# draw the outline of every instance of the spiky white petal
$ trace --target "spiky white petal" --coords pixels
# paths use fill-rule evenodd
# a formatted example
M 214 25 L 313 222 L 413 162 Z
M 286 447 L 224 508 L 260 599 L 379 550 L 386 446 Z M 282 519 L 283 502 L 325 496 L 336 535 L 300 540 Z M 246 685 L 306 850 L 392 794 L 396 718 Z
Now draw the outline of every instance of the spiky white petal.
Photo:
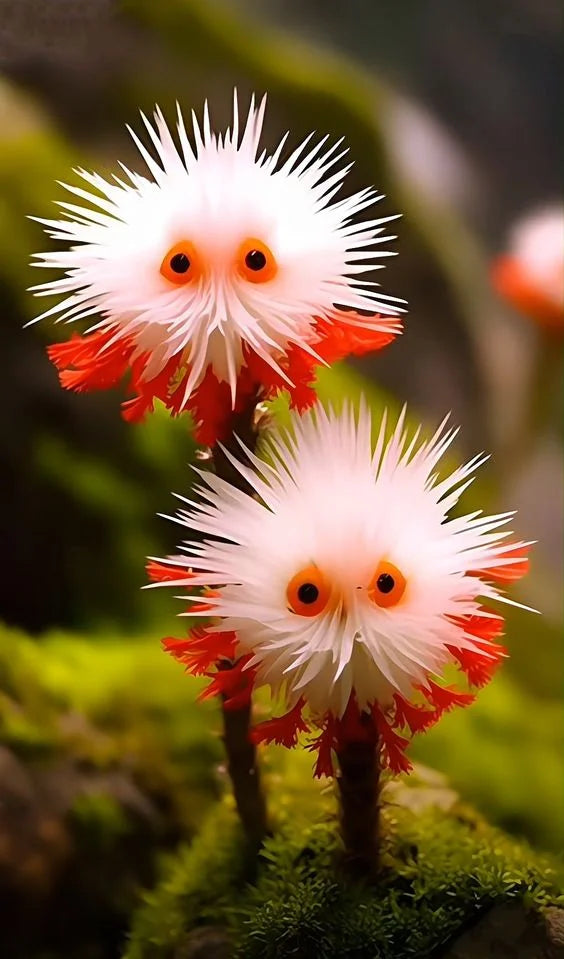
M 256 495 L 245 494 L 209 472 L 200 471 L 199 502 L 187 500 L 176 521 L 203 535 L 202 541 L 184 543 L 185 565 L 195 570 L 189 584 L 218 590 L 209 603 L 221 622 L 214 629 L 237 631 L 239 653 L 252 653 L 251 665 L 257 668 L 257 680 L 285 690 L 291 704 L 304 694 L 314 712 L 342 714 L 354 688 L 360 708 L 375 701 L 387 705 L 396 691 L 409 698 L 415 684 L 427 685 L 429 674 L 440 674 L 452 657 L 448 647 L 476 650 L 476 638 L 461 627 L 459 617 L 488 615 L 480 606 L 479 597 L 505 600 L 486 575 L 475 575 L 515 561 L 505 553 L 527 543 L 505 545 L 507 523 L 513 514 L 449 516 L 463 490 L 486 457 L 478 456 L 439 480 L 436 467 L 458 432 L 444 421 L 430 440 L 409 439 L 403 412 L 387 440 L 385 415 L 374 446 L 371 441 L 371 416 L 363 403 L 356 418 L 349 406 L 339 415 L 319 408 L 293 420 L 291 432 L 275 432 L 266 440 L 263 460 L 245 449 L 250 467 L 230 457 Z M 314 617 L 304 617 L 289 611 L 286 590 L 294 574 L 313 563 L 328 577 L 339 600 Z M 396 607 L 380 608 L 370 599 L 367 588 L 380 561 L 392 562 L 408 580 L 405 594 Z M 178 585 L 187 585 L 179 573 Z
M 377 292 L 363 276 L 391 253 L 382 249 L 384 226 L 393 216 L 359 223 L 357 216 L 382 197 L 368 188 L 344 199 L 334 200 L 351 166 L 342 164 L 341 140 L 327 148 L 327 137 L 315 142 L 312 134 L 284 161 L 280 160 L 286 136 L 271 156 L 258 150 L 265 109 L 265 97 L 257 108 L 253 97 L 245 124 L 240 128 L 236 95 L 232 127 L 222 136 L 213 133 L 206 104 L 201 128 L 193 113 L 191 139 L 179 108 L 176 144 L 158 107 L 152 125 L 142 113 L 151 149 L 129 130 L 152 178 L 123 169 L 125 178 L 107 179 L 81 169 L 76 171 L 90 189 L 61 184 L 83 203 L 61 203 L 63 219 L 41 220 L 49 236 L 68 245 L 66 249 L 36 255 L 36 266 L 61 269 L 65 275 L 32 288 L 37 296 L 59 294 L 61 301 L 36 319 L 51 316 L 65 323 L 102 314 L 94 329 L 116 331 L 116 338 L 132 338 L 138 353 L 150 353 L 145 379 L 157 375 L 171 357 L 181 355 L 191 370 L 186 396 L 199 384 L 209 363 L 218 377 L 230 383 L 233 396 L 245 344 L 282 374 L 278 360 L 290 343 L 310 344 L 314 319 L 330 317 L 336 306 L 393 315 L 401 312 L 400 300 Z M 279 268 L 275 278 L 264 284 L 249 283 L 233 267 L 234 253 L 245 238 L 259 238 L 272 250 Z M 159 273 L 163 257 L 177 242 L 191 240 L 206 265 L 205 274 L 192 284 L 176 287 Z M 362 325 L 389 333 L 390 324 L 368 316 Z

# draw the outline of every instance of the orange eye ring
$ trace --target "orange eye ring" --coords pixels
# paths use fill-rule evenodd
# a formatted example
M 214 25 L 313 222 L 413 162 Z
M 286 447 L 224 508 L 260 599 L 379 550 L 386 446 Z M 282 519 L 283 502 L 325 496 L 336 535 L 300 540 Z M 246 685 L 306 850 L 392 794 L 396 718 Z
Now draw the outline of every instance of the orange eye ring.
M 318 567 L 313 564 L 297 572 L 288 583 L 286 594 L 289 609 L 296 614 L 307 617 L 312 617 L 321 613 L 326 607 L 330 599 L 331 589 L 326 579 Z
M 197 279 L 202 273 L 202 267 L 200 259 L 194 245 L 189 241 L 181 241 L 173 246 L 164 257 L 160 267 L 160 272 L 163 277 L 175 285 L 184 285 Z
M 407 583 L 405 577 L 397 567 L 388 561 L 381 561 L 378 566 L 372 578 L 368 587 L 369 596 L 374 603 L 380 607 L 385 608 L 393 607 L 399 603 L 404 595 Z
M 236 260 L 237 268 L 241 276 L 249 282 L 257 284 L 270 281 L 277 275 L 278 267 L 274 255 L 266 244 L 255 238 L 247 238 L 239 247 Z

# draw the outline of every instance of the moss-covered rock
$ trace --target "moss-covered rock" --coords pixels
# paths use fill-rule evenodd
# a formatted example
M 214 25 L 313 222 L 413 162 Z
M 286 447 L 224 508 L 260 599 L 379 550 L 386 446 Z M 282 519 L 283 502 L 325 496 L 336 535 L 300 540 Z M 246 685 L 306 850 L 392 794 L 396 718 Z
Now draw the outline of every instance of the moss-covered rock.
M 183 959 L 200 956 L 245 959 L 416 959 L 428 959 L 455 942 L 468 926 L 476 927 L 492 908 L 514 903 L 538 931 L 537 945 L 550 940 L 541 918 L 543 910 L 561 903 L 558 876 L 552 864 L 489 825 L 458 801 L 443 784 L 414 777 L 407 786 L 396 786 L 383 805 L 382 866 L 380 878 L 373 886 L 351 883 L 341 874 L 334 804 L 331 792 L 313 788 L 306 798 L 282 781 L 275 798 L 278 814 L 274 834 L 265 844 L 256 880 L 249 881 L 238 825 L 228 799 L 215 810 L 197 840 L 170 860 L 160 883 L 137 914 L 125 959 Z M 522 959 L 518 946 L 504 955 Z
M 221 791 L 217 767 L 221 754 L 220 740 L 210 729 L 213 706 L 195 703 L 199 684 L 185 681 L 182 671 L 162 653 L 158 639 L 87 640 L 54 634 L 38 644 L 16 631 L 0 632 L 0 897 L 7 907 L 0 929 L 0 952 L 9 958 L 44 956 L 46 951 L 68 957 L 102 959 L 115 954 L 142 886 L 153 883 L 158 853 L 190 838 Z

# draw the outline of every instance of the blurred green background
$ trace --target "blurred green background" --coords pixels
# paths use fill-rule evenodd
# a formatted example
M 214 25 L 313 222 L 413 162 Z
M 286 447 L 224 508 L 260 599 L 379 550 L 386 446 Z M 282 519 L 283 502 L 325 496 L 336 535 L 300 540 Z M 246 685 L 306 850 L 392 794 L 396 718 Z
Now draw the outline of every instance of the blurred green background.
M 173 423 L 160 410 L 143 425 L 131 427 L 120 420 L 118 393 L 79 396 L 61 391 L 44 351 L 56 332 L 48 323 L 22 330 L 38 307 L 26 289 L 37 278 L 28 265 L 31 252 L 46 249 L 41 229 L 27 215 L 49 216 L 73 165 L 116 173 L 118 159 L 144 172 L 124 127 L 158 102 L 170 118 L 177 99 L 186 112 L 209 98 L 215 125 L 228 124 L 234 83 L 243 101 L 253 91 L 270 95 L 264 144 L 271 148 L 287 128 L 294 144 L 312 129 L 346 139 L 355 163 L 347 189 L 373 184 L 387 194 L 380 213 L 402 212 L 396 256 L 379 279 L 387 292 L 409 299 L 405 336 L 382 353 L 322 374 L 319 389 L 324 399 L 365 391 L 376 411 L 408 401 L 412 416 L 431 425 L 449 409 L 463 428 L 458 455 L 489 449 L 494 455 L 466 501 L 491 510 L 518 508 L 515 529 L 520 537 L 537 539 L 531 573 L 514 595 L 543 614 L 509 613 L 507 642 L 512 657 L 472 709 L 453 714 L 413 746 L 413 757 L 446 773 L 459 791 L 493 821 L 545 848 L 558 851 L 562 840 L 561 696 L 562 678 L 562 443 L 560 425 L 561 344 L 512 312 L 490 291 L 488 265 L 515 217 L 558 194 L 556 71 L 561 11 L 553 0 L 465 0 L 321 2 L 317 0 L 89 0 L 0 0 L 0 288 L 2 301 L 0 430 L 2 467 L 0 617 L 6 625 L 0 645 L 0 886 L 12 907 L 5 954 L 35 956 L 36 927 L 54 951 L 74 936 L 79 956 L 111 955 L 113 946 L 97 953 L 99 935 L 112 945 L 121 934 L 140 885 L 153 881 L 155 852 L 191 835 L 221 784 L 218 718 L 213 707 L 194 706 L 195 685 L 159 651 L 159 637 L 181 629 L 171 595 L 143 592 L 145 555 L 175 551 L 177 533 L 155 513 L 173 508 L 170 492 L 187 490 L 194 451 L 186 418 Z

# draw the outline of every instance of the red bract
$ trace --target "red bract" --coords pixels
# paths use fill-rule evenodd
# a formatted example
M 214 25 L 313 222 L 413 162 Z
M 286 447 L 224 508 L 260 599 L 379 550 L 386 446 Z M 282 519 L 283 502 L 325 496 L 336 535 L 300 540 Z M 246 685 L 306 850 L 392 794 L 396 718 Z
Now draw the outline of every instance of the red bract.
M 413 735 L 427 730 L 452 708 L 469 706 L 476 696 L 467 689 L 457 689 L 429 677 L 426 683 L 415 686 L 411 700 L 395 693 L 392 705 L 384 708 L 374 701 L 369 711 L 360 712 L 353 691 L 343 717 L 338 717 L 329 712 L 320 717 L 310 715 L 304 719 L 307 703 L 303 697 L 286 713 L 258 724 L 250 731 L 254 743 L 274 743 L 289 748 L 296 747 L 302 735 L 320 730 L 317 736 L 306 743 L 307 748 L 318 754 L 313 773 L 316 777 L 334 775 L 334 754 L 349 743 L 368 740 L 378 744 L 382 764 L 394 773 L 411 771 L 411 764 L 405 753 Z M 228 708 L 236 708 L 249 703 L 256 677 L 256 670 L 249 666 L 251 655 L 236 658 L 237 637 L 233 632 L 218 632 L 196 626 L 185 639 L 168 638 L 163 641 L 164 649 L 185 665 L 189 673 L 209 676 L 210 682 L 201 695 L 202 700 L 221 694 Z M 492 641 L 501 635 L 504 619 L 492 614 L 483 618 L 478 616 L 456 621 L 463 631 L 482 639 L 477 649 L 450 646 L 449 651 L 470 687 L 481 687 L 490 680 L 495 669 L 506 655 L 504 647 Z M 168 569 L 163 565 L 157 576 L 162 582 L 173 575 L 173 566 Z M 197 607 L 202 611 L 212 608 L 204 603 Z
M 561 335 L 564 330 L 564 311 L 562 307 L 562 298 L 554 295 L 554 290 L 562 289 L 564 278 L 561 262 L 555 266 L 552 284 L 544 284 L 528 272 L 526 265 L 517 256 L 503 255 L 494 260 L 491 270 L 492 283 L 497 292 L 519 312 L 533 320 L 550 332 Z
M 288 390 L 291 407 L 302 411 L 315 403 L 314 379 L 320 361 L 330 364 L 351 355 L 359 355 L 382 348 L 391 342 L 399 332 L 398 317 L 380 317 L 379 322 L 390 326 L 389 332 L 374 331 L 364 326 L 350 326 L 350 321 L 362 323 L 363 317 L 353 313 L 343 313 L 330 320 L 317 320 L 311 344 L 319 359 L 297 344 L 290 345 L 285 356 L 279 359 L 280 366 L 287 375 L 292 385 L 247 346 L 243 351 L 243 363 L 238 378 L 234 404 L 228 383 L 217 378 L 212 368 L 208 366 L 201 382 L 187 398 L 185 391 L 190 368 L 180 355 L 171 358 L 159 374 L 149 379 L 145 375 L 150 359 L 150 353 L 139 353 L 134 343 L 126 338 L 116 340 L 116 329 L 82 335 L 73 334 L 70 341 L 48 347 L 48 355 L 59 372 L 59 379 L 64 388 L 79 392 L 108 389 L 117 385 L 129 373 L 128 392 L 134 395 L 122 404 L 123 417 L 130 422 L 138 422 L 154 410 L 155 401 L 161 401 L 174 417 L 187 410 L 195 421 L 197 442 L 210 446 L 227 439 L 232 429 L 233 417 L 251 404 L 272 398 L 279 390 Z

